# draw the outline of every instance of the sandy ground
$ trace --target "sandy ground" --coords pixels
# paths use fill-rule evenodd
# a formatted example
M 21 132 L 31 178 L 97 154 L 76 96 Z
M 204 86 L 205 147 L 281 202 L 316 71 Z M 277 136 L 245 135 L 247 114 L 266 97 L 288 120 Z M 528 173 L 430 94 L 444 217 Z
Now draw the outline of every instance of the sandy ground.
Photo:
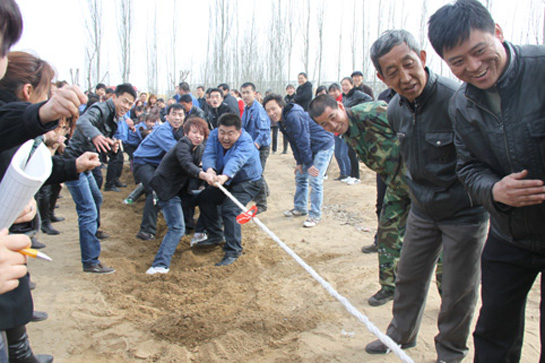
M 222 250 L 196 251 L 189 248 L 189 237 L 185 236 L 178 247 L 168 276 L 145 276 L 166 230 L 161 216 L 157 239 L 146 242 L 136 239 L 143 202 L 128 206 L 120 203 L 132 186 L 128 187 L 120 193 L 105 192 L 102 210 L 103 229 L 112 236 L 103 242 L 102 262 L 116 268 L 116 274 L 100 276 L 83 273 L 81 267 L 76 213 L 68 190 L 63 190 L 57 214 L 67 220 L 54 226 L 62 232 L 59 236 L 40 235 L 40 240 L 47 244 L 45 251 L 54 261 L 30 261 L 29 268 L 38 288 L 34 291 L 35 309 L 49 312 L 49 320 L 27 325 L 34 352 L 54 354 L 56 362 L 363 362 L 398 362 L 395 355 L 372 356 L 365 353 L 364 346 L 375 337 L 273 241 L 253 223 L 243 226 L 244 254 L 234 265 L 220 268 L 213 265 L 222 258 Z M 351 186 L 332 180 L 339 174 L 335 161 L 330 165 L 329 178 L 325 183 L 324 213 L 322 222 L 313 229 L 302 228 L 303 218 L 283 218 L 282 211 L 293 207 L 294 181 L 293 172 L 294 161 L 291 155 L 274 154 L 269 157 L 266 174 L 271 191 L 268 211 L 259 217 L 266 225 L 383 332 L 391 319 L 392 302 L 380 307 L 370 307 L 366 300 L 379 289 L 376 254 L 362 254 L 359 248 L 371 243 L 376 226 L 374 174 L 362 166 L 362 184 Z M 437 333 L 436 322 L 440 301 L 436 288 L 432 283 L 417 346 L 406 351 L 415 362 L 436 362 L 433 336 Z M 525 342 L 522 362 L 539 361 L 539 282 L 528 300 Z M 473 360 L 472 343 L 470 338 L 470 352 L 466 361 Z M 131 182 L 131 175 L 125 170 L 123 180 Z

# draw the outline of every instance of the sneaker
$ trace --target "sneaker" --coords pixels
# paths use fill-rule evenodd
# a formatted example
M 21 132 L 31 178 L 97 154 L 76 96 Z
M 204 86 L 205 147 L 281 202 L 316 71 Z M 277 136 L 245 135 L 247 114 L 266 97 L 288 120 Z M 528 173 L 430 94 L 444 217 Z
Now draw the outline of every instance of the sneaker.
M 394 291 L 393 289 L 381 288 L 381 290 L 380 290 L 371 297 L 370 297 L 368 301 L 369 305 L 374 306 L 379 306 L 384 304 L 394 299 Z
M 311 228 L 315 226 L 319 223 L 320 219 L 318 218 L 312 217 L 308 217 L 303 224 L 303 226 L 307 228 Z
M 362 252 L 367 254 L 371 253 L 375 253 L 378 252 L 378 246 L 373 243 L 373 244 L 367 246 L 363 246 L 361 250 Z
M 158 274 L 156 273 L 162 274 L 166 274 L 169 272 L 169 268 L 168 268 L 161 266 L 153 267 L 152 265 L 146 272 L 146 274 L 151 275 Z
M 129 198 L 127 198 L 122 201 L 123 204 L 130 205 L 134 204 L 134 203 L 133 199 Z
M 31 248 L 34 249 L 41 249 L 46 247 L 46 245 L 37 240 L 35 237 L 31 237 Z
M 193 236 L 190 242 L 190 246 L 194 246 L 196 244 L 200 242 L 202 242 L 208 239 L 207 233 L 203 232 L 196 232 Z
M 347 183 L 354 178 L 351 177 L 349 176 L 346 177 L 340 180 L 342 182 Z
M 390 352 L 390 349 L 379 340 L 376 340 L 366 345 L 365 350 L 368 354 L 386 354 Z M 406 349 L 411 348 L 416 346 L 416 341 L 415 341 L 405 344 L 401 344 L 401 349 Z
M 256 215 L 263 213 L 267 211 L 267 207 L 265 206 L 257 206 L 257 210 L 255 214 Z
M 323 179 L 326 180 L 328 180 L 328 175 L 326 175 L 328 174 L 324 175 Z
M 340 176 L 334 179 L 336 181 L 342 181 L 348 177 L 344 175 L 338 175 Z
M 86 267 L 83 268 L 83 271 L 87 273 L 106 274 L 110 274 L 115 272 L 115 269 L 101 264 L 102 263 L 98 263 L 98 264 L 92 266 Z
M 284 216 L 287 217 L 292 217 L 303 216 L 307 215 L 307 212 L 301 211 L 294 208 L 295 209 L 288 210 L 283 212 Z
M 119 188 L 126 188 L 127 186 L 127 184 L 123 183 L 118 180 L 117 179 L 114 183 L 115 186 Z
M 143 231 L 139 231 L 136 235 L 136 237 L 142 240 L 146 240 L 145 241 L 149 240 L 153 240 L 155 237 L 156 236 L 152 233 L 148 233 Z
M 359 184 L 361 183 L 361 179 L 351 178 L 352 179 L 347 182 L 346 181 L 347 185 L 352 185 Z
M 114 185 L 112 186 L 106 186 L 104 187 L 104 191 L 121 192 L 121 190 Z

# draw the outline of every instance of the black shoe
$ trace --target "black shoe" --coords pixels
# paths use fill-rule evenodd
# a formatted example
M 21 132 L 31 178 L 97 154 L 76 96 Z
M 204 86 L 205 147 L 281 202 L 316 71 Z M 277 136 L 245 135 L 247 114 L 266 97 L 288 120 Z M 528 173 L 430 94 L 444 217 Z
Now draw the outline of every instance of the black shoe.
M 102 263 L 98 263 L 98 264 L 92 266 L 86 267 L 83 268 L 83 271 L 88 273 L 105 274 L 110 274 L 115 272 L 115 269 L 101 264 Z
M 102 240 L 106 239 L 110 237 L 110 235 L 105 232 L 101 230 L 97 230 L 97 231 L 95 235 L 98 239 Z
M 34 290 L 36 287 L 36 283 L 32 281 L 29 281 L 29 286 L 30 290 Z
M 128 185 L 121 182 L 118 180 L 117 179 L 114 183 L 115 187 L 122 188 L 126 188 L 127 186 Z
M 394 299 L 394 290 L 392 289 L 383 288 L 380 290 L 371 297 L 370 297 L 368 301 L 369 305 L 374 306 L 379 306 L 384 304 Z
M 348 176 L 342 175 L 341 175 L 333 180 L 338 181 L 339 181 L 346 178 Z
M 142 240 L 152 240 L 156 237 L 155 236 L 153 233 L 148 233 L 143 231 L 139 231 L 136 235 L 136 237 Z
M 30 321 L 33 322 L 37 322 L 45 320 L 48 318 L 48 314 L 45 312 L 37 311 L 33 311 L 33 313 Z
M 52 355 L 44 354 L 37 354 L 39 355 L 35 355 L 35 356 L 37 363 L 51 363 L 54 361 L 54 357 Z
M 36 249 L 41 249 L 46 247 L 46 245 L 38 241 L 35 237 L 31 237 L 31 248 Z
M 365 350 L 368 354 L 386 354 L 390 352 L 390 349 L 379 340 L 376 340 L 366 345 Z M 401 349 L 406 349 L 411 348 L 416 346 L 416 341 L 415 341 L 405 344 L 401 344 Z
M 367 254 L 370 253 L 374 253 L 378 252 L 378 246 L 374 244 L 370 244 L 372 245 L 364 246 L 363 246 L 361 250 L 362 252 Z
M 220 239 L 216 238 L 207 238 L 206 240 L 196 243 L 194 246 L 199 248 L 212 247 L 218 246 L 226 242 L 224 238 Z
M 121 190 L 114 185 L 115 186 L 106 186 L 104 187 L 104 191 L 121 192 Z
M 63 217 L 58 217 L 54 215 L 50 218 L 52 223 L 55 223 L 64 221 L 66 219 Z
M 267 211 L 267 207 L 265 206 L 257 206 L 257 210 L 255 214 L 256 215 L 261 214 L 259 213 L 263 213 Z
M 239 257 L 227 256 L 226 254 L 220 262 L 216 263 L 215 266 L 226 266 L 231 264 L 235 262 L 238 258 Z
M 60 232 L 52 227 L 51 223 L 46 223 L 48 224 L 42 224 L 41 229 L 42 232 L 47 234 L 50 235 L 56 235 L 60 234 Z

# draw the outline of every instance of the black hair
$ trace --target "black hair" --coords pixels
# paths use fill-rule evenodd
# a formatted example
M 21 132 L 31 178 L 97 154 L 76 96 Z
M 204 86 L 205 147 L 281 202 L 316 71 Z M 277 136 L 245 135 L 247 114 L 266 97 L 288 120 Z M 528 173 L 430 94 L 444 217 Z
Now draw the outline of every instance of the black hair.
M 240 116 L 240 115 L 233 113 L 226 113 L 222 115 L 221 115 L 219 119 L 218 120 L 218 127 L 222 125 L 228 127 L 235 126 L 235 127 L 237 131 L 241 130 L 242 126 L 242 122 Z
M 242 87 L 243 88 L 251 87 L 252 91 L 256 91 L 256 88 L 254 84 L 250 82 L 246 82 L 242 84 L 240 88 L 242 91 Z
M 185 111 L 182 105 L 178 103 L 174 103 L 169 106 L 168 105 L 167 114 L 168 115 L 170 114 L 172 110 L 181 110 L 185 112 Z
M 181 82 L 179 85 L 179 89 L 183 90 L 185 92 L 190 92 L 190 88 L 188 83 L 186 82 Z
M 165 103 L 164 98 L 159 98 L 158 97 L 157 102 L 160 102 Z
M 321 92 L 325 91 L 327 94 L 327 87 L 322 85 L 318 87 L 317 88 L 315 92 L 316 97 L 320 92 Z
M 106 94 L 111 94 L 115 92 L 115 91 L 110 88 L 106 88 Z
M 125 83 L 117 86 L 115 90 L 115 95 L 118 96 L 122 95 L 123 93 L 127 93 L 133 96 L 135 100 L 137 98 L 137 94 L 133 86 L 129 83 Z
M 106 85 L 102 83 L 98 83 L 95 88 L 95 90 L 102 89 L 106 89 Z
M 495 32 L 495 23 L 490 13 L 480 2 L 473 0 L 458 0 L 453 4 L 449 4 L 442 7 L 431 16 L 428 23 L 428 37 L 435 51 L 443 58 L 443 54 L 444 50 L 449 50 L 469 39 L 471 30 L 480 30 L 492 34 Z
M 21 38 L 23 27 L 23 22 L 20 10 L 18 6 L 14 0 L 2 0 L 0 3 L 0 36 L 1 42 L 0 53 L 0 57 L 6 57 L 10 48 Z
M 421 50 L 412 34 L 405 30 L 387 30 L 371 45 L 370 55 L 373 63 L 378 73 L 383 74 L 379 61 L 379 59 L 391 51 L 396 46 L 405 43 L 412 50 L 419 55 Z
M 309 105 L 308 110 L 310 117 L 314 119 L 322 115 L 327 107 L 331 107 L 333 109 L 337 109 L 338 105 L 337 101 L 331 96 L 326 94 L 322 94 L 314 98 Z
M 204 86 L 201 85 L 196 88 L 198 89 L 202 89 L 204 92 L 205 90 Z
M 180 103 L 193 103 L 191 95 L 187 94 L 183 94 L 185 95 L 181 95 L 178 101 Z
M 292 84 L 288 84 L 286 87 L 286 91 L 289 87 L 290 88 L 296 89 L 295 88 Z
M 328 89 L 328 92 L 330 92 L 334 90 L 336 90 L 341 91 L 341 87 L 338 83 L 334 83 L 330 85 Z
M 224 83 L 221 84 L 217 86 L 219 87 L 216 88 L 222 89 L 224 91 L 229 91 L 230 89 L 228 84 Z
M 212 88 L 207 91 L 207 92 L 210 96 L 212 92 L 217 92 L 221 95 L 222 99 L 224 96 L 222 90 L 221 90 L 218 88 Z
M 297 75 L 299 76 L 300 75 L 304 76 L 304 78 L 308 80 L 308 78 L 307 73 L 303 72 L 301 72 Z
M 286 104 L 282 96 L 273 93 L 266 96 L 263 101 L 263 107 L 265 107 L 268 102 L 271 101 L 276 101 L 279 106 L 279 107 L 284 108 Z

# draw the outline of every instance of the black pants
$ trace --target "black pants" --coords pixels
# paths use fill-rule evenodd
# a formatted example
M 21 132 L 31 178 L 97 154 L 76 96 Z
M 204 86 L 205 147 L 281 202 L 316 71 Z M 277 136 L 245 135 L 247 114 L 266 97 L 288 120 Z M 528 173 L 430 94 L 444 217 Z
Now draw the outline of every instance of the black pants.
M 376 203 L 376 209 L 377 221 L 380 217 L 380 215 L 382 210 L 383 202 L 387 186 L 379 175 L 378 173 L 376 176 L 376 192 L 377 196 Z M 377 233 L 375 233 L 374 240 L 374 244 L 377 245 L 378 243 L 377 237 Z
M 257 206 L 266 209 L 267 207 L 267 197 L 269 194 L 269 188 L 262 173 L 262 184 L 260 189 L 258 193 L 254 199 Z M 266 164 L 270 151 L 270 146 L 264 146 L 259 148 L 259 153 L 260 161 L 262 168 L 264 174 Z
M 155 203 L 153 191 L 149 183 L 156 169 L 155 166 L 147 164 L 135 164 L 134 174 L 144 186 L 146 194 L 146 200 L 141 221 L 140 230 L 147 233 L 156 234 L 157 221 L 157 217 L 159 209 L 159 206 Z
M 482 306 L 474 334 L 475 354 L 475 362 L 483 363 L 510 362 L 520 362 L 525 320 L 525 311 L 527 296 L 537 276 L 545 271 L 545 255 L 532 252 L 518 247 L 503 241 L 490 234 L 487 241 L 482 254 Z M 540 318 L 540 339 L 543 344 L 545 338 L 543 308 L 544 288 L 542 280 L 541 293 Z M 545 360 L 542 349 L 540 363 Z
M 226 242 L 224 246 L 225 254 L 234 257 L 239 257 L 242 251 L 241 238 L 241 225 L 236 222 L 236 217 L 243 211 L 217 187 L 208 186 L 198 195 L 198 204 L 201 212 L 201 216 L 204 227 L 207 230 L 209 239 L 220 241 L 224 235 Z M 241 203 L 245 205 L 254 198 L 261 186 L 261 180 L 240 182 L 234 185 L 225 186 L 228 191 Z M 222 231 L 222 221 L 224 226 Z
M 123 152 L 119 151 L 118 153 L 112 154 L 110 156 L 106 176 L 106 180 L 105 187 L 111 187 L 115 186 L 117 180 L 118 183 L 120 177 L 121 177 L 123 165 Z
M 353 178 L 360 179 L 359 161 L 356 153 L 352 147 L 348 144 L 348 154 L 350 161 L 351 167 L 350 176 Z

